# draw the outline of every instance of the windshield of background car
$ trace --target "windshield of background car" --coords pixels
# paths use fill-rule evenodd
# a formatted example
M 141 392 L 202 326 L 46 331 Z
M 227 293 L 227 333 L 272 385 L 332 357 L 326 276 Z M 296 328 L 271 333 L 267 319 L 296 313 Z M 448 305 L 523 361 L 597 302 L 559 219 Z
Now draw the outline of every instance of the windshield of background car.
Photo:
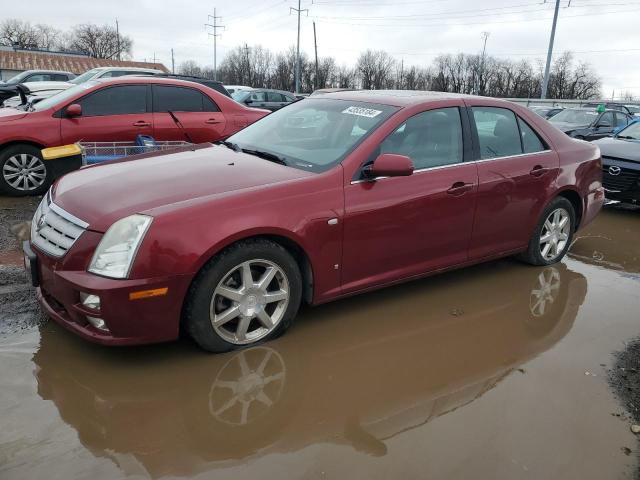
M 588 125 L 592 123 L 597 117 L 599 115 L 597 111 L 565 109 L 552 117 L 549 121 L 553 123 L 561 122 L 566 123 L 580 125 Z
M 85 82 L 85 83 L 71 87 L 39 102 L 33 105 L 32 111 L 40 111 L 45 110 L 63 103 L 74 96 L 91 88 L 97 84 L 97 82 Z
M 636 140 L 640 140 L 640 122 L 636 122 L 629 125 L 629 126 L 618 132 L 617 136 L 620 137 Z
M 629 111 L 631 114 L 636 115 L 640 113 L 640 106 L 634 105 L 627 105 L 626 107 Z
M 29 72 L 23 72 L 21 73 L 16 75 L 12 77 L 5 82 L 7 84 L 13 84 L 20 83 L 22 79 L 26 77 L 27 76 Z
M 78 85 L 85 82 L 95 76 L 99 71 L 98 69 L 92 69 L 73 79 L 69 80 L 69 82 Z
M 320 98 L 318 99 L 307 99 L 294 103 L 267 116 L 230 137 L 228 141 L 237 144 L 241 149 L 258 150 L 274 154 L 281 158 L 290 166 L 301 169 L 318 172 L 327 170 L 339 162 L 358 144 L 394 113 L 399 108 L 386 105 L 344 100 Z
M 231 95 L 231 96 L 235 101 L 239 102 L 243 102 L 251 93 L 251 91 L 243 90 L 235 90 Z

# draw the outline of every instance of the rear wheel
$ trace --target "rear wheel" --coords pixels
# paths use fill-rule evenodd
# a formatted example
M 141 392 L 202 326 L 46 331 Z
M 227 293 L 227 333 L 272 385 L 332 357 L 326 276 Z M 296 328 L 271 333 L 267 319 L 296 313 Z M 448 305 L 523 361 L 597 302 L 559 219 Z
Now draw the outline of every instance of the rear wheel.
M 9 147 L 0 152 L 0 192 L 14 196 L 37 195 L 45 193 L 49 187 L 53 178 L 53 172 L 46 165 L 42 157 L 40 149 L 31 145 L 21 144 L 17 144 Z
M 531 238 L 526 252 L 519 256 L 522 260 L 533 265 L 550 265 L 561 260 L 567 252 L 571 242 L 575 228 L 575 211 L 570 201 L 563 197 L 556 197 L 544 210 Z
M 209 262 L 198 275 L 190 290 L 185 310 L 185 319 L 187 331 L 202 348 L 215 352 L 229 351 L 243 346 L 252 345 L 277 337 L 291 325 L 300 305 L 302 286 L 301 275 L 297 264 L 291 255 L 279 244 L 264 239 L 258 239 L 238 243 L 221 253 Z

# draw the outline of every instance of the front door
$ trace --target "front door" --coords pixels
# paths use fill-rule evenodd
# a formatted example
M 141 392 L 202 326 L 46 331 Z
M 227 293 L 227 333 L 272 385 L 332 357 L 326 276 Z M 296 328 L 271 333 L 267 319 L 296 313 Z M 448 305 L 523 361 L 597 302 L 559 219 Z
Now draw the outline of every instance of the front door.
M 97 90 L 74 102 L 82 106 L 82 115 L 70 118 L 65 116 L 63 111 L 61 122 L 61 133 L 63 145 L 79 141 L 92 142 L 103 142 L 134 141 L 137 135 L 151 135 L 153 131 L 153 118 L 147 103 L 147 85 L 116 85 Z
M 476 212 L 469 255 L 474 260 L 526 247 L 541 211 L 548 200 L 559 171 L 559 160 L 555 152 L 551 151 L 543 140 L 528 123 L 509 109 L 477 105 L 472 107 L 472 123 L 475 127 L 479 148 L 478 174 L 479 178 Z
M 168 85 L 157 85 L 153 84 L 153 105 L 154 139 L 161 141 L 189 141 L 195 143 L 212 142 L 222 139 L 225 128 L 226 120 L 224 115 L 216 104 L 209 96 L 194 88 Z
M 344 294 L 364 287 L 381 284 L 466 262 L 475 205 L 475 194 L 478 181 L 476 163 L 464 163 L 464 139 L 461 112 L 458 106 L 426 111 L 411 117 L 381 143 L 377 153 L 395 153 L 409 156 L 413 160 L 415 170 L 412 176 L 350 182 L 345 188 L 345 206 L 342 282 Z

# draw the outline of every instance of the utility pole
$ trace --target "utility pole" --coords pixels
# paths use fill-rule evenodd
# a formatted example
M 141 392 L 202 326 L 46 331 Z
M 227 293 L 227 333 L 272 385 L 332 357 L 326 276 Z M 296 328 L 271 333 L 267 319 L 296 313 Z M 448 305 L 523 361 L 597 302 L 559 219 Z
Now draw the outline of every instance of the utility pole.
M 481 84 L 485 72 L 486 58 L 486 49 L 487 41 L 490 35 L 490 32 L 486 31 L 482 33 L 484 40 L 481 61 L 481 70 L 478 76 L 478 82 L 476 92 L 476 94 L 480 94 Z
M 117 46 L 118 60 L 121 60 L 120 38 L 119 33 L 119 27 L 118 20 L 116 17 L 116 34 Z
M 547 92 L 549 80 L 550 70 L 552 55 L 554 42 L 556 27 L 560 4 L 560 0 L 556 0 L 553 21 L 548 50 L 545 69 L 542 88 L 541 95 L 541 99 L 545 99 Z
M 172 70 L 172 74 L 175 74 L 175 65 L 174 54 L 174 50 L 175 49 L 171 48 L 171 54 Z
M 317 47 L 316 26 L 315 21 L 313 21 L 314 39 L 315 61 L 315 74 L 314 89 L 318 89 L 318 62 Z
M 216 15 L 216 8 L 214 8 L 214 15 L 208 15 L 208 20 L 213 18 L 213 24 L 205 23 L 205 27 L 208 26 L 213 28 L 213 33 L 207 33 L 214 38 L 214 53 L 213 74 L 214 80 L 217 80 L 217 37 L 221 35 L 217 33 L 219 28 L 225 29 L 225 26 L 217 24 L 217 21 L 223 17 L 221 17 Z
M 290 15 L 292 10 L 293 11 L 297 12 L 297 48 L 296 52 L 295 75 L 295 94 L 299 93 L 300 85 L 300 15 L 303 11 L 308 13 L 308 9 L 301 9 L 301 0 L 298 0 L 298 9 L 290 7 Z
M 252 83 L 250 77 L 250 72 L 251 74 L 249 51 L 250 49 L 246 43 L 245 44 L 243 48 L 243 49 L 245 53 L 245 58 L 247 71 L 246 84 L 250 85 Z

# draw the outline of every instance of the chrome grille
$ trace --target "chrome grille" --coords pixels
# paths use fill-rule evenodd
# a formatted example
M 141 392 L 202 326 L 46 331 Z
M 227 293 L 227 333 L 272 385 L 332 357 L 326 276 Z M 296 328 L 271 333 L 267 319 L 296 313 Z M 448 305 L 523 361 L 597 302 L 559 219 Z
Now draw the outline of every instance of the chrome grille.
M 31 240 L 32 244 L 45 253 L 54 257 L 63 257 L 66 253 L 85 230 L 88 224 L 70 214 L 52 202 L 49 193 L 43 199 L 35 213 L 32 221 L 31 232 Z

